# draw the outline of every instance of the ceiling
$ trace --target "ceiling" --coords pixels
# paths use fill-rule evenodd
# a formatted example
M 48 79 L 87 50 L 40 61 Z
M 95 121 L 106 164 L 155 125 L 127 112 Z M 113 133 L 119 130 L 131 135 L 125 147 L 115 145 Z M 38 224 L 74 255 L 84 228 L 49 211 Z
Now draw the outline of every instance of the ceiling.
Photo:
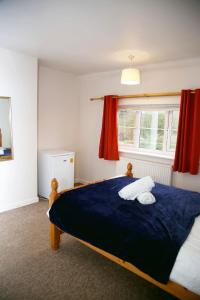
M 91 73 L 119 69 L 128 65 L 128 55 L 135 54 L 135 65 L 141 65 L 200 56 L 200 0 L 72 0 L 0 0 L 0 46 L 37 56 L 42 64 L 77 74 Z

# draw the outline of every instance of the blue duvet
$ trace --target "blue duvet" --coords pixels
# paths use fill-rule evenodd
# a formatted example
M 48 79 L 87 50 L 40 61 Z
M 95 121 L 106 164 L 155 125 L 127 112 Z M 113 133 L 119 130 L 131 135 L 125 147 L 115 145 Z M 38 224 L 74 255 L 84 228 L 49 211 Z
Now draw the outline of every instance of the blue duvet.
M 171 187 L 156 183 L 155 187 L 152 192 L 156 199 L 156 203 L 149 205 L 142 205 L 137 200 L 131 201 L 121 199 L 118 195 L 118 191 L 126 185 L 136 180 L 136 179 L 128 177 L 120 177 L 64 193 L 53 205 L 49 213 L 51 222 L 64 231 L 133 264 L 144 272 L 148 274 L 155 279 L 163 283 L 167 282 L 178 253 L 182 245 L 190 232 L 196 216 L 200 215 L 200 193 L 193 192 Z

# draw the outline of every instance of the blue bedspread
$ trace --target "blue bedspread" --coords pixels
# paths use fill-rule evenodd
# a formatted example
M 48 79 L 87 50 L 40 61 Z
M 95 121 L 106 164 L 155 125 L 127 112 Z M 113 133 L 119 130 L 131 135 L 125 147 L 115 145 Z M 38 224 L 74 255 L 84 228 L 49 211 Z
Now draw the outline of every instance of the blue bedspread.
M 118 191 L 126 185 L 136 180 L 128 177 L 120 177 L 64 193 L 53 205 L 49 213 L 51 221 L 64 231 L 133 264 L 143 271 L 162 283 L 167 282 L 179 250 L 190 232 L 196 216 L 200 215 L 200 193 L 193 192 L 163 185 L 156 183 L 155 187 L 152 191 L 157 201 L 153 204 L 149 205 L 143 205 L 137 201 L 129 201 L 121 199 L 118 195 Z

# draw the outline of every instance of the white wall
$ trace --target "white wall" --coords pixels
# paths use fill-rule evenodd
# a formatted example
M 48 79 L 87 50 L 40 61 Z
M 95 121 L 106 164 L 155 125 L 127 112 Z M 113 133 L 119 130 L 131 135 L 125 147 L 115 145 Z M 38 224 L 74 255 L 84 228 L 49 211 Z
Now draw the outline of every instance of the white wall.
M 39 100 L 38 105 L 38 149 L 64 149 L 74 151 L 76 152 L 76 160 L 77 162 L 77 157 L 79 138 L 78 140 L 79 128 L 79 86 L 77 77 L 71 74 L 49 68 L 43 66 L 39 66 L 39 91 L 38 96 Z
M 79 173 L 81 181 L 89 181 L 103 178 L 107 178 L 116 175 L 116 162 L 101 160 L 98 157 L 98 150 L 102 119 L 103 103 L 102 101 L 89 101 L 90 97 L 101 96 L 111 94 L 131 94 L 138 93 L 178 91 L 185 88 L 195 88 L 200 87 L 200 59 L 193 59 L 183 61 L 171 62 L 149 66 L 142 68 L 142 83 L 137 86 L 124 86 L 120 84 L 120 72 L 108 72 L 82 76 L 80 78 L 80 134 L 79 139 L 81 152 L 80 153 Z M 196 176 L 187 174 L 175 174 L 173 176 L 173 184 L 180 187 L 200 191 L 200 175 Z M 163 98 L 163 103 L 167 98 Z M 151 98 L 145 101 L 151 101 Z
M 4 49 L 0 49 L 0 96 L 6 96 L 11 97 L 12 113 L 13 140 L 14 156 L 14 160 L 8 161 L 0 161 L 0 211 L 2 211 L 38 201 L 37 194 L 37 59 L 33 57 L 28 56 Z

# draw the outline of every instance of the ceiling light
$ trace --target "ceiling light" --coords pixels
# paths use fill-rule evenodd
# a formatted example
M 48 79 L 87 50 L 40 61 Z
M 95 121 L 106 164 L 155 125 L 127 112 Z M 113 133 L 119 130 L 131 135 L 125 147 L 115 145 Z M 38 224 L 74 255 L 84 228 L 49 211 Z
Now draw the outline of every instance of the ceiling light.
M 140 73 L 139 69 L 133 68 L 132 68 L 134 56 L 132 55 L 129 56 L 131 67 L 127 68 L 122 70 L 121 79 L 121 84 L 130 85 L 135 85 L 140 84 Z

